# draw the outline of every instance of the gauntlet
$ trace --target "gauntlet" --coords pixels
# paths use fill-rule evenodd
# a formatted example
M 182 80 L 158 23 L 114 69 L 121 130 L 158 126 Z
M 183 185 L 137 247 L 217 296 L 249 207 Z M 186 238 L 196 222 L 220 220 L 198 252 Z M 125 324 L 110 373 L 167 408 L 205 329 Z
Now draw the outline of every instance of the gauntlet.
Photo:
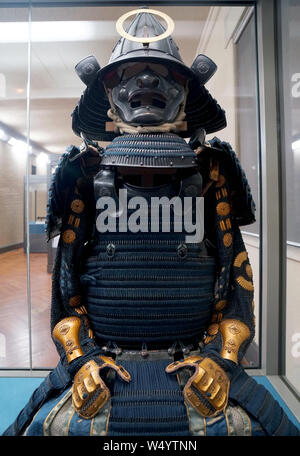
M 250 334 L 250 330 L 246 324 L 239 320 L 233 319 L 225 319 L 220 322 L 219 330 L 222 336 L 222 342 L 223 340 L 222 348 L 220 354 L 223 358 L 232 361 L 236 364 L 238 364 L 238 358 L 239 350 L 242 344 L 249 338 Z
M 170 373 L 185 367 L 191 367 L 195 368 L 195 372 L 186 384 L 183 391 L 186 400 L 198 413 L 206 417 L 210 417 L 216 415 L 226 408 L 228 397 L 230 382 L 232 371 L 239 361 L 239 350 L 243 343 L 248 340 L 250 334 L 250 330 L 246 324 L 239 320 L 233 319 L 223 319 L 217 326 L 217 332 L 221 333 L 222 344 L 219 354 L 214 350 L 210 350 L 206 347 L 200 356 L 191 356 L 180 362 L 175 362 L 166 367 L 166 372 Z
M 83 362 L 75 376 L 73 384 L 72 401 L 74 407 L 79 416 L 86 419 L 94 417 L 110 398 L 110 391 L 99 374 L 102 369 L 114 369 L 122 379 L 128 382 L 131 380 L 130 374 L 121 366 L 118 366 L 112 358 L 103 355 L 91 357 L 84 363 L 85 355 L 79 341 L 79 335 L 81 322 L 79 317 L 72 316 L 65 318 L 55 325 L 53 332 L 53 337 L 61 344 L 65 351 L 68 363 L 72 363 L 76 359 L 81 358 Z
M 118 366 L 112 358 L 100 355 L 98 359 L 92 360 L 83 365 L 74 378 L 72 397 L 72 402 L 75 409 L 79 416 L 86 419 L 94 417 L 110 398 L 110 392 L 100 375 L 100 371 L 105 368 L 114 369 L 122 379 L 128 382 L 131 380 L 130 374 L 121 366 Z
M 183 393 L 186 400 L 200 415 L 207 417 L 211 417 L 216 415 L 225 409 L 228 401 L 228 395 L 230 382 L 224 370 L 214 361 L 208 358 L 204 358 L 200 356 L 190 356 L 182 361 L 175 361 L 166 367 L 166 373 L 172 373 L 184 368 L 194 368 L 194 373 L 188 381 L 183 389 Z
M 57 323 L 53 330 L 52 334 L 55 340 L 59 342 L 63 347 L 66 354 L 67 360 L 69 364 L 74 360 L 79 357 L 85 355 L 80 345 L 79 338 L 79 334 L 81 323 L 80 317 L 71 316 L 64 319 Z

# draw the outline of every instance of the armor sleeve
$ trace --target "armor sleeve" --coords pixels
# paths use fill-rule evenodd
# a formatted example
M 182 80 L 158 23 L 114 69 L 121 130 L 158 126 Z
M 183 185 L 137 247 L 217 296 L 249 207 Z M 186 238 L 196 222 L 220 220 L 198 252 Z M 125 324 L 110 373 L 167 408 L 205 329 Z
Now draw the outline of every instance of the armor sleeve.
M 208 200 L 211 204 L 211 219 L 210 226 L 215 225 L 215 237 L 217 245 L 218 265 L 215 292 L 215 300 L 211 323 L 207 329 L 207 335 L 204 341 L 205 346 L 203 353 L 224 363 L 223 367 L 227 365 L 235 365 L 240 363 L 246 351 L 254 336 L 255 330 L 253 307 L 254 309 L 253 294 L 254 290 L 252 276 L 252 271 L 248 256 L 239 227 L 241 221 L 254 221 L 254 207 L 249 186 L 244 173 L 234 153 L 229 145 L 214 138 L 213 146 L 222 149 L 225 155 L 230 154 L 234 169 L 230 169 L 228 157 L 223 160 L 221 154 L 216 158 L 210 159 L 210 169 L 207 173 L 207 181 L 212 180 L 212 185 L 206 184 Z M 240 193 L 237 199 L 232 198 L 232 192 L 236 192 L 238 188 Z M 232 207 L 238 202 L 235 209 Z
M 92 181 L 92 177 L 97 173 L 99 169 L 98 165 L 101 159 L 100 156 L 90 155 L 88 153 L 84 156 L 78 147 L 70 145 L 62 156 L 54 172 L 49 189 L 47 208 L 46 227 L 46 232 L 48 240 L 60 234 L 62 229 L 62 224 L 64 213 L 70 209 L 67 207 L 70 196 L 70 192 L 74 191 L 75 187 L 81 191 L 86 198 L 86 204 L 90 203 L 89 210 L 92 211 L 92 199 L 88 197 L 88 193 L 93 192 Z
M 198 161 L 200 169 L 204 179 L 204 185 L 209 185 L 211 181 L 211 164 L 218 164 L 219 168 L 217 174 L 226 177 L 226 187 L 228 190 L 228 197 L 231 208 L 230 216 L 237 226 L 249 225 L 255 222 L 255 203 L 252 196 L 250 187 L 243 169 L 236 154 L 228 142 L 223 142 L 219 139 L 215 137 L 209 142 L 210 147 L 207 147 L 198 154 Z
M 80 282 L 80 277 L 86 246 L 92 235 L 94 216 L 93 180 L 84 171 L 82 161 L 72 161 L 71 158 L 78 154 L 79 149 L 72 147 L 63 156 L 58 166 L 51 185 L 49 196 L 47 230 L 49 239 L 59 232 L 60 236 L 52 278 L 51 329 L 52 338 L 56 346 L 62 362 L 71 374 L 75 374 L 78 369 L 89 359 L 102 352 L 95 344 L 86 309 L 82 300 L 82 286 Z M 68 330 L 72 337 L 65 339 L 63 332 Z

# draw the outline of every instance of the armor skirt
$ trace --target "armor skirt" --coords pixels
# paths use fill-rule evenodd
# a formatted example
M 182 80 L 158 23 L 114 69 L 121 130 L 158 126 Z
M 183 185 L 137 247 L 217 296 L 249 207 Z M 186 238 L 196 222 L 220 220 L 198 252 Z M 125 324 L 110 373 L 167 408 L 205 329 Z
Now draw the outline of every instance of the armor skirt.
M 124 350 L 118 357 L 116 361 L 129 371 L 132 377 L 131 382 L 126 383 L 117 377 L 109 380 L 111 398 L 94 418 L 87 420 L 78 416 L 72 405 L 72 386 L 68 388 L 42 405 L 25 431 L 25 435 L 66 436 L 152 436 L 195 436 L 266 435 L 264 431 L 256 420 L 239 406 L 229 403 L 224 412 L 212 418 L 205 418 L 199 415 L 190 405 L 185 402 L 182 391 L 189 375 L 187 371 L 172 375 L 165 373 L 165 367 L 173 361 L 167 350 L 149 351 L 147 357 L 143 357 L 140 352 Z M 195 351 L 191 355 L 200 354 Z

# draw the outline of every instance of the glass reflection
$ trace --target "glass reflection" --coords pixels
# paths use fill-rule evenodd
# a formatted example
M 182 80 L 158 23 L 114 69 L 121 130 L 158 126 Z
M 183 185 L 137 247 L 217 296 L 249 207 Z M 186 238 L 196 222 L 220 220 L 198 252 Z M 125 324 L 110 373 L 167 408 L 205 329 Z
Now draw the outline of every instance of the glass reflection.
M 26 103 L 28 35 L 28 10 L 23 8 L 14 9 L 0 8 L 0 53 L 1 57 L 0 72 L 0 209 L 1 213 L 0 236 L 0 287 L 1 291 L 0 300 L 1 313 L 0 326 L 0 368 L 28 368 L 30 364 L 29 357 L 29 342 L 27 296 L 27 263 L 25 247 L 26 243 L 25 208 L 25 179 L 27 163 L 26 128 Z
M 75 64 L 88 55 L 95 55 L 102 66 L 108 62 L 113 47 L 118 38 L 115 23 L 119 16 L 133 8 L 99 7 L 75 7 L 43 8 L 33 7 L 32 14 L 30 129 L 30 139 L 32 146 L 30 158 L 29 195 L 30 284 L 31 300 L 32 350 L 32 366 L 48 368 L 56 365 L 58 358 L 50 333 L 51 275 L 57 238 L 47 244 L 43 231 L 46 213 L 47 192 L 52 173 L 60 156 L 70 144 L 80 145 L 80 141 L 72 132 L 70 115 L 85 87 L 74 71 Z M 211 57 L 218 65 L 218 72 L 207 86 L 227 112 L 228 127 L 217 134 L 221 139 L 229 142 L 240 157 L 247 175 L 249 175 L 248 165 L 243 162 L 244 145 L 249 140 L 242 126 L 243 107 L 241 102 L 246 98 L 243 87 L 237 83 L 237 66 L 240 73 L 251 72 L 251 80 L 255 81 L 256 68 L 255 64 L 249 69 L 246 64 L 238 55 L 238 48 L 241 44 L 241 38 L 247 36 L 244 19 L 249 10 L 244 7 L 169 7 L 159 6 L 160 10 L 170 15 L 176 23 L 174 38 L 180 45 L 181 54 L 186 64 L 190 66 L 196 54 L 203 53 Z M 26 131 L 26 115 L 27 41 L 26 31 L 27 11 L 24 17 L 19 16 L 23 10 L 8 9 L 8 19 L 2 14 L 3 26 L 0 31 L 0 43 L 5 53 L 4 70 L 0 69 L 0 121 L 24 135 Z M 13 314 L 27 323 L 22 330 L 14 327 L 12 334 L 25 333 L 28 340 L 26 289 L 26 256 L 21 248 L 20 256 L 13 266 L 12 280 L 16 283 L 17 265 L 24 273 L 24 281 L 18 278 L 23 301 L 21 307 L 13 307 L 17 295 L 12 293 L 7 309 L 10 321 L 14 323 Z M 254 274 L 255 285 L 258 295 L 259 285 L 259 241 L 254 246 L 245 238 Z M 19 230 L 18 242 L 24 242 L 24 223 L 5 218 L 7 231 L 11 237 L 15 229 Z M 259 342 L 256 337 L 254 349 L 244 361 L 245 365 L 256 366 L 258 361 L 257 350 Z M 17 193 L 23 205 L 24 193 L 23 181 L 25 170 L 17 181 L 22 183 Z M 251 57 L 255 54 L 254 36 L 252 34 L 247 42 Z M 258 169 L 256 147 L 250 164 Z M 9 206 L 14 213 L 17 209 L 1 199 L 1 209 Z M 3 147 L 2 135 L 7 131 L 0 124 L 0 147 Z M 9 357 L 13 366 L 18 366 L 13 355 Z M 255 83 L 250 97 L 256 99 Z M 1 281 L 8 283 L 6 276 L 1 274 Z M 19 359 L 24 367 L 26 355 Z M 250 113 L 256 116 L 255 106 Z M 256 314 L 258 314 L 258 300 L 256 300 Z M 3 364 L 8 367 L 8 356 Z M 22 159 L 17 163 L 21 167 Z M 9 345 L 15 345 L 11 339 Z
M 237 155 L 247 176 L 256 205 L 256 224 L 241 227 L 243 238 L 249 257 L 253 272 L 254 290 L 254 299 L 256 322 L 256 334 L 254 340 L 250 346 L 243 362 L 246 367 L 259 367 L 259 314 L 260 304 L 259 300 L 260 276 L 259 199 L 259 174 L 257 106 L 256 67 L 255 34 L 254 16 L 252 8 L 242 7 L 211 7 L 197 52 L 205 54 L 212 58 L 218 65 L 218 71 L 206 86 L 226 111 L 227 121 L 227 127 L 216 134 L 224 141 L 228 141 Z
M 283 145 L 285 165 L 286 197 L 286 234 L 287 238 L 286 263 L 286 359 L 286 377 L 295 389 L 300 390 L 300 288 L 299 284 L 300 266 L 300 206 L 299 202 L 300 182 L 300 88 L 300 69 L 299 64 L 300 50 L 299 46 L 300 42 L 299 28 L 300 22 L 300 5 L 298 1 L 281 1 L 281 32 L 282 62 L 283 102 L 282 107 L 284 130 L 283 135 L 284 145 Z

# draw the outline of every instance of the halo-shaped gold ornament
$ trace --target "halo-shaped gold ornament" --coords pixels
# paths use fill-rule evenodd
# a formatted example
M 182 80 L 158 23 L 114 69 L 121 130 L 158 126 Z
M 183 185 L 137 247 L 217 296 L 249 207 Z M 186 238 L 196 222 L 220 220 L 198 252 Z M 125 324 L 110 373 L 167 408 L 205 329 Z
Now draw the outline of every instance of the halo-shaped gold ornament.
M 136 42 L 145 43 L 149 43 L 161 40 L 166 38 L 172 34 L 174 30 L 174 21 L 166 14 L 162 12 L 156 10 L 150 9 L 137 9 L 126 13 L 119 18 L 116 23 L 116 29 L 119 34 L 126 39 Z M 150 13 L 158 16 L 165 20 L 167 24 L 167 30 L 160 35 L 151 37 L 135 37 L 127 33 L 123 28 L 123 24 L 127 19 L 135 14 L 139 14 L 140 13 Z

